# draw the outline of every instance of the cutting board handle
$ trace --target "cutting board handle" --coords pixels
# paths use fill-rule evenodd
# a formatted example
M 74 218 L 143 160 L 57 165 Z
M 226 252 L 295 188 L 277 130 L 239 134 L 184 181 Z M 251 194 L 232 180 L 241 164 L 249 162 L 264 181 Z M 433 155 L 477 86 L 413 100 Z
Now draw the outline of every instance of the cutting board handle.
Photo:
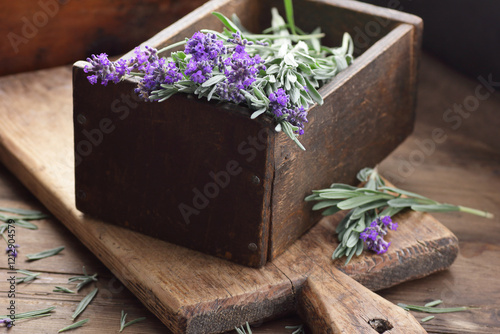
M 318 334 L 337 333 L 355 334 L 360 333 L 374 334 L 379 333 L 399 333 L 403 334 L 426 333 L 419 323 L 410 313 L 386 300 L 363 286 L 337 269 L 332 267 L 327 270 L 318 269 L 310 275 L 303 285 L 298 295 L 299 312 L 306 321 L 313 332 Z

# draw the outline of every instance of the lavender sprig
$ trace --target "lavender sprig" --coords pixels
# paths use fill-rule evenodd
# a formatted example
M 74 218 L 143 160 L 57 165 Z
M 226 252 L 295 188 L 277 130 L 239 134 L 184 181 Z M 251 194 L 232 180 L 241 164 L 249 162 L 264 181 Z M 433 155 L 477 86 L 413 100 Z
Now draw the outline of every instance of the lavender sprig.
M 462 206 L 441 203 L 420 195 L 393 187 L 388 187 L 375 169 L 365 168 L 358 173 L 358 179 L 365 184 L 359 188 L 344 184 L 336 183 L 332 184 L 330 188 L 319 190 L 313 190 L 313 194 L 305 198 L 306 201 L 318 201 L 311 210 L 324 210 L 322 215 L 330 215 L 342 210 L 350 210 L 335 229 L 338 234 L 339 244 L 332 255 L 332 259 L 347 257 L 345 264 L 349 263 L 354 255 L 359 256 L 365 248 L 380 254 L 385 253 L 391 244 L 384 239 L 387 233 L 388 228 L 393 230 L 397 229 L 397 224 L 392 222 L 391 217 L 404 210 L 410 209 L 415 211 L 430 212 L 438 212 L 461 211 L 488 218 L 494 217 L 491 213 Z
M 235 16 L 235 23 L 220 13 L 212 13 L 227 27 L 222 33 L 203 29 L 184 41 L 159 50 L 146 46 L 145 49 L 136 48 L 133 58 L 111 62 L 106 54 L 94 55 L 86 60 L 90 63 L 84 68 L 92 85 L 98 82 L 106 86 L 109 82 L 116 83 L 132 75 L 142 77 L 134 91 L 145 101 L 163 101 L 178 93 L 194 94 L 201 98 L 230 102 L 243 105 L 252 110 L 252 119 L 264 114 L 275 119 L 277 132 L 282 131 L 292 139 L 301 149 L 306 150 L 297 138 L 305 132 L 304 128 L 307 121 L 307 111 L 314 103 L 323 104 L 323 99 L 317 89 L 329 81 L 353 61 L 353 44 L 350 36 L 345 33 L 341 48 L 330 48 L 321 45 L 320 38 L 324 36 L 317 27 L 311 34 L 306 34 L 294 24 L 292 0 L 284 0 L 285 4 L 287 22 L 281 17 L 276 9 L 272 9 L 271 34 L 250 34 Z M 169 57 L 160 57 L 159 54 L 185 43 L 184 50 L 171 53 Z M 272 99 L 279 94 L 287 99 L 285 104 Z
M 78 291 L 88 284 L 94 281 L 98 281 L 97 277 L 98 275 L 96 272 L 95 274 L 90 276 L 86 271 L 85 267 L 83 265 L 82 269 L 83 271 L 83 275 L 79 276 L 70 277 L 68 280 L 68 283 L 72 283 L 77 281 L 81 281 L 76 285 L 77 291 Z
M 141 321 L 147 320 L 146 319 L 146 317 L 141 317 L 133 320 L 127 323 L 126 320 L 126 318 L 128 314 L 126 313 L 122 310 L 121 313 L 120 325 L 120 329 L 119 332 L 121 333 L 125 328 Z

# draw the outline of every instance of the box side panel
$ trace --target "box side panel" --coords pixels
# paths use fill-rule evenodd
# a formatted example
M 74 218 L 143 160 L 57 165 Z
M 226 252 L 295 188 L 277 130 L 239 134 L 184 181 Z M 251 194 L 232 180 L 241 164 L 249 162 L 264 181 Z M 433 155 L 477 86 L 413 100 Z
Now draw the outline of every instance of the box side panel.
M 413 41 L 413 25 L 402 24 L 359 58 L 346 70 L 320 91 L 326 100 L 322 106 L 314 106 L 308 113 L 309 122 L 305 128 L 305 133 L 300 139 L 308 151 L 303 152 L 289 143 L 284 135 L 279 135 L 276 141 L 275 158 L 276 168 L 273 192 L 273 210 L 270 240 L 270 260 L 280 254 L 292 243 L 320 219 L 320 215 L 311 211 L 313 203 L 305 202 L 304 198 L 313 190 L 329 187 L 331 183 L 338 182 L 356 184 L 356 174 L 362 167 L 373 167 L 385 157 L 412 132 L 414 120 L 414 104 L 415 76 L 414 65 L 411 61 Z
M 77 209 L 110 223 L 131 228 L 149 235 L 250 266 L 261 266 L 266 262 L 269 225 L 270 184 L 273 174 L 269 163 L 273 146 L 269 143 L 272 126 L 267 120 L 250 120 L 248 113 L 235 106 L 202 101 L 192 96 L 179 94 L 162 103 L 139 102 L 133 93 L 133 85 L 130 81 L 104 87 L 100 85 L 90 86 L 81 68 L 75 67 L 74 78 L 74 107 Z

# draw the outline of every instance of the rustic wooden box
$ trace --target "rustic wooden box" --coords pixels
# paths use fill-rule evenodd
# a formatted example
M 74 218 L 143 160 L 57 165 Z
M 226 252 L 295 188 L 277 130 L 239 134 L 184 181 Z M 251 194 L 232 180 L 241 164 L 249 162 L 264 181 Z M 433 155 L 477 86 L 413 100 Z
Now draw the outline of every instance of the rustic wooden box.
M 316 1 L 294 0 L 297 25 L 309 32 L 319 25 L 326 34 L 324 45 L 340 45 L 342 34 L 347 30 L 354 38 L 357 53 L 355 62 L 331 82 L 320 89 L 326 103 L 310 108 L 305 134 L 299 138 L 308 151 L 301 151 L 285 134 L 274 132 L 274 123 L 264 116 L 251 121 L 249 109 L 229 104 L 219 104 L 179 94 L 162 103 L 139 103 L 133 93 L 135 81 L 129 80 L 113 86 L 90 85 L 83 70 L 85 61 L 74 64 L 74 112 L 76 205 L 82 212 L 171 242 L 253 267 L 258 267 L 275 258 L 321 218 L 304 199 L 312 190 L 328 186 L 333 182 L 353 183 L 360 168 L 377 164 L 411 133 L 414 120 L 416 81 L 422 23 L 418 17 L 351 1 L 331 0 Z M 271 6 L 276 6 L 283 14 L 282 1 L 214 0 L 204 5 L 144 43 L 158 48 L 183 39 L 204 28 L 222 30 L 221 24 L 210 13 L 217 10 L 229 17 L 235 12 L 247 28 L 257 32 L 269 26 Z

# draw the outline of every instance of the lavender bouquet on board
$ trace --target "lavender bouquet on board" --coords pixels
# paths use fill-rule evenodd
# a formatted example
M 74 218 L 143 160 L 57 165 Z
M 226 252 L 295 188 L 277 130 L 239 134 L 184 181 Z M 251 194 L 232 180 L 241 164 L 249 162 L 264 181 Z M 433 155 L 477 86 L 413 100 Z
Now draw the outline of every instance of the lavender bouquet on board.
M 231 20 L 219 13 L 213 13 L 225 26 L 222 33 L 205 29 L 195 33 L 192 37 L 159 50 L 148 46 L 141 48 L 137 47 L 132 58 L 111 62 L 106 54 L 94 55 L 86 60 L 91 63 L 85 67 L 89 82 L 95 84 L 100 81 L 104 86 L 110 82 L 117 83 L 127 77 L 138 76 L 139 80 L 135 92 L 145 101 L 163 101 L 177 93 L 195 94 L 208 100 L 216 100 L 244 105 L 254 112 L 250 115 L 252 119 L 264 114 L 274 119 L 276 123 L 275 131 L 284 131 L 300 148 L 305 149 L 297 137 L 304 133 L 304 127 L 307 122 L 307 110 L 314 103 L 322 104 L 323 100 L 317 89 L 351 64 L 353 60 L 353 44 L 350 35 L 345 32 L 341 47 L 332 48 L 321 45 L 320 40 L 324 35 L 318 27 L 309 35 L 294 25 L 292 0 L 284 0 L 287 22 L 273 7 L 271 27 L 258 34 L 252 34 L 243 27 L 236 16 Z M 163 53 L 184 44 L 184 51 L 173 52 L 167 57 L 159 57 Z

